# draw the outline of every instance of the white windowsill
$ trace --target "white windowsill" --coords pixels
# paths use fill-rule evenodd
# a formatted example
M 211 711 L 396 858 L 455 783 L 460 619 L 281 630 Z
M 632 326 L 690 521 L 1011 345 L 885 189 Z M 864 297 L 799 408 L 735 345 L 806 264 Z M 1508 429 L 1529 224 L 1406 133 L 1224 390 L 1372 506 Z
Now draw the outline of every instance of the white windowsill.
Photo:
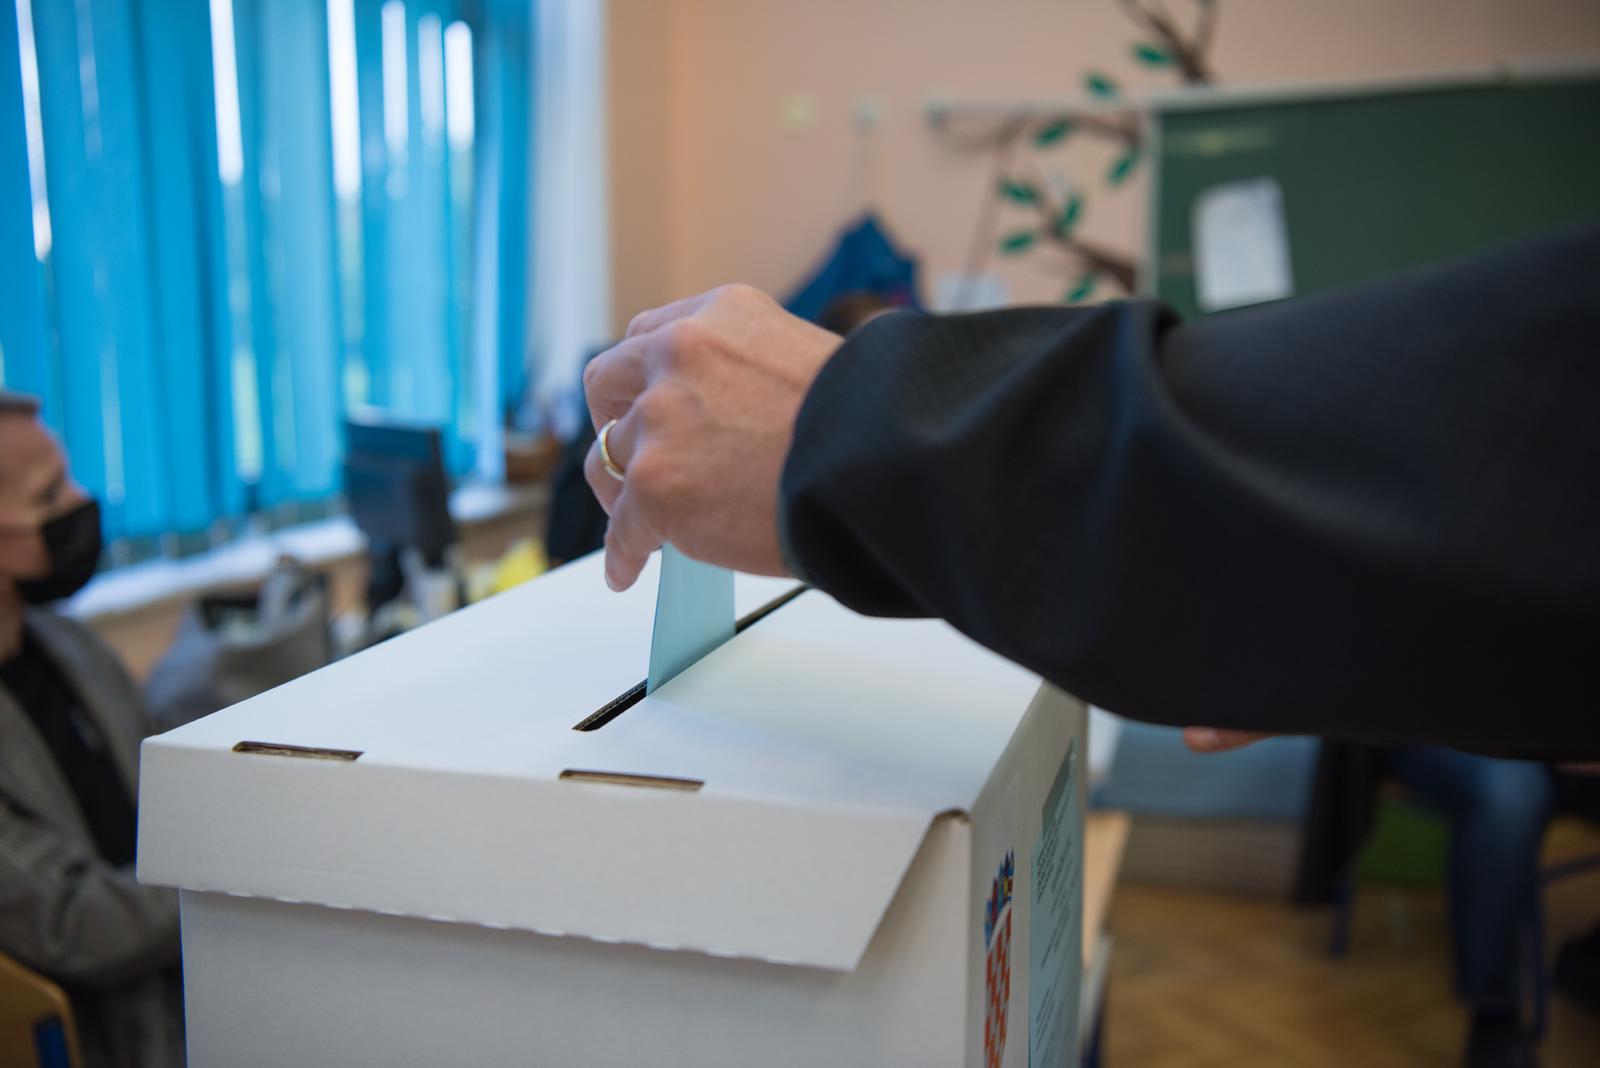
M 86 621 L 135 613 L 169 601 L 185 601 L 220 589 L 250 584 L 264 578 L 280 557 L 288 555 L 315 569 L 352 559 L 365 551 L 364 539 L 348 516 L 336 516 L 234 541 L 211 551 L 179 560 L 155 560 L 119 568 L 97 577 L 64 607 L 68 614 Z M 498 485 L 470 483 L 453 491 L 449 508 L 458 525 L 467 527 L 538 508 L 548 501 L 547 485 Z

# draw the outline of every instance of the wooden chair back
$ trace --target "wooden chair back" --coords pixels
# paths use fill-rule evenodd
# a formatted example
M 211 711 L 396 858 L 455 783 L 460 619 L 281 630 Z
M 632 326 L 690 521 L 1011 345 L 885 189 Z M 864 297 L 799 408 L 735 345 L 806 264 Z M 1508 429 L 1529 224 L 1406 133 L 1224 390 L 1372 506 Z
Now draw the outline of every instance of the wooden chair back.
M 59 986 L 0 952 L 0 1064 L 32 1068 L 79 1068 L 81 1061 L 70 1001 Z

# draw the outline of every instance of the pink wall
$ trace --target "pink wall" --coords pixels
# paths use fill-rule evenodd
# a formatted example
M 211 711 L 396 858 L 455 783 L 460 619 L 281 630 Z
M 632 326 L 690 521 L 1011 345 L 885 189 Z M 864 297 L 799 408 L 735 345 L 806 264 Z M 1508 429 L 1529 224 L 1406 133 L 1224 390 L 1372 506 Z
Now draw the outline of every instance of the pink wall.
M 922 111 L 930 95 L 1076 96 L 1085 67 L 1103 68 L 1129 89 L 1171 87 L 1173 76 L 1138 66 L 1127 51 L 1138 33 L 1111 0 L 611 0 L 609 57 L 615 305 L 620 324 L 636 310 L 736 279 L 782 293 L 808 270 L 841 224 L 867 204 L 875 205 L 903 245 L 922 255 L 926 281 L 961 264 L 991 178 L 985 158 L 954 153 L 930 131 Z M 1218 0 L 1221 15 L 1212 62 L 1227 85 L 1315 81 L 1480 66 L 1497 59 L 1600 55 L 1600 1 L 1583 0 Z M 1107 160 L 1079 146 L 1060 160 L 1090 192 L 1083 234 L 1133 251 L 1139 247 L 1144 190 L 1137 181 L 1112 194 L 1099 189 Z M 1059 300 L 1065 284 L 1033 258 L 1001 265 L 1017 299 Z M 793 93 L 810 94 L 818 105 L 816 126 L 799 133 L 784 124 L 784 100 Z M 887 110 L 875 133 L 862 134 L 852 122 L 853 103 L 865 93 L 881 99 Z M 1192 12 L 1192 0 L 1166 0 L 1173 12 Z

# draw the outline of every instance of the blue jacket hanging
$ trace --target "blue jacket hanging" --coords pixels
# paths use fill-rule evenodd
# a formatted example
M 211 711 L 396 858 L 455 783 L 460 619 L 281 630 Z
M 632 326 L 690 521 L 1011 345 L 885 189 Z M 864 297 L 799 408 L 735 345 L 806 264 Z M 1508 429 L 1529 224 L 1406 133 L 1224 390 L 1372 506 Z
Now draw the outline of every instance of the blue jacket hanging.
M 786 302 L 787 309 L 794 314 L 816 322 L 833 299 L 844 294 L 863 291 L 877 294 L 898 305 L 920 309 L 917 293 L 917 262 L 894 247 L 876 216 L 869 212 L 840 236 L 833 251 L 811 276 Z

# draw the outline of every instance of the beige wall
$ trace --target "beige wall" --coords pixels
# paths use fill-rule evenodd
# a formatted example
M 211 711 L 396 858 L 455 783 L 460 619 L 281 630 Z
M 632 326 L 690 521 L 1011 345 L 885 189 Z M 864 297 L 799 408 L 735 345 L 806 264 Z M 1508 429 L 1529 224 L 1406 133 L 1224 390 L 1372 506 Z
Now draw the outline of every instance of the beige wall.
M 985 159 L 953 153 L 929 131 L 922 109 L 930 95 L 1077 95 L 1083 69 L 1098 66 L 1130 89 L 1171 87 L 1172 76 L 1136 66 L 1127 49 L 1137 34 L 1114 0 L 610 0 L 610 96 L 615 305 L 619 324 L 639 309 L 735 279 L 784 292 L 807 272 L 845 220 L 869 203 L 877 207 L 903 245 L 923 256 L 925 288 L 938 271 L 960 267 L 990 180 Z M 1482 65 L 1496 59 L 1600 54 L 1600 2 L 1581 0 L 1219 0 L 1220 18 L 1213 63 L 1223 82 L 1234 85 L 1337 79 Z M 1079 145 L 1062 154 L 1059 161 L 1090 193 L 1083 233 L 1131 250 L 1138 248 L 1143 189 L 1136 183 L 1110 196 L 1097 191 L 1108 158 Z M 1057 300 L 1065 286 L 1030 258 L 1003 266 L 1018 299 Z M 797 133 L 783 125 L 784 97 L 800 91 L 816 97 L 819 122 L 810 132 Z M 861 134 L 851 121 L 852 105 L 865 93 L 885 103 L 885 118 L 874 134 Z M 1191 0 L 1166 0 L 1173 12 L 1191 12 Z

